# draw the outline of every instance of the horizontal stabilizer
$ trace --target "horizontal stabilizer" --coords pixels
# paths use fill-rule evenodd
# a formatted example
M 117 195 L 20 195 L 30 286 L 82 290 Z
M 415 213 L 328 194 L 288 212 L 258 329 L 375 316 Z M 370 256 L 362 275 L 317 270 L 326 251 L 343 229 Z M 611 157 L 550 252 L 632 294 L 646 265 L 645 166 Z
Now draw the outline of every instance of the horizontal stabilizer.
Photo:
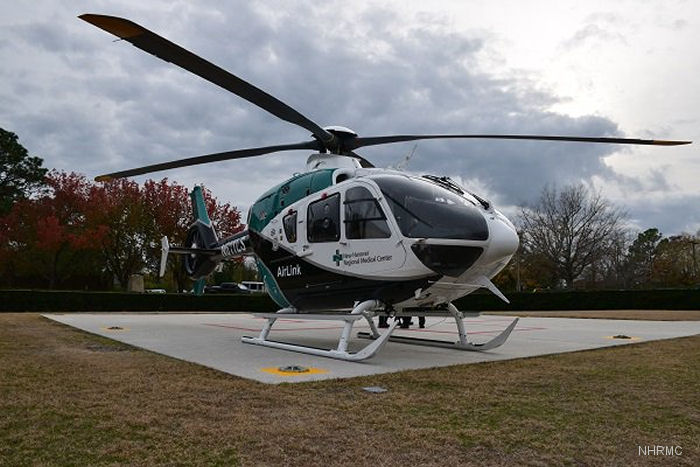
M 222 253 L 221 248 L 197 248 L 175 247 L 171 247 L 169 243 L 168 239 L 165 235 L 161 240 L 161 255 L 159 275 L 160 277 L 164 276 L 167 264 L 167 259 L 169 254 L 184 255 L 199 255 L 207 257 L 220 256 Z
M 208 256 L 215 256 L 221 254 L 221 249 L 219 248 L 214 249 L 204 248 L 192 248 L 176 247 L 172 247 L 168 250 L 170 254 L 177 254 L 181 255 L 194 254 Z

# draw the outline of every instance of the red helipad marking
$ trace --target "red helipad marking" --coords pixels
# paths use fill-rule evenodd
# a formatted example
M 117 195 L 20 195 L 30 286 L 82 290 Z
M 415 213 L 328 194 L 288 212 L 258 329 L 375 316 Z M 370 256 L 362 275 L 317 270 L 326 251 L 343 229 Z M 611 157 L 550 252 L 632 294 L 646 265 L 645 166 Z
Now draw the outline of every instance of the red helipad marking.
M 199 323 L 205 326 L 218 327 L 227 328 L 252 332 L 259 332 L 262 330 L 260 329 L 255 329 L 238 326 L 226 325 L 221 324 L 203 323 Z
M 463 321 L 466 323 L 484 323 L 499 322 L 497 323 L 506 322 L 510 322 L 514 319 L 512 318 L 496 318 L 492 319 L 478 318 L 465 318 Z M 453 318 L 446 318 L 452 321 L 453 321 Z
M 323 330 L 344 329 L 341 324 L 336 326 L 304 327 L 280 328 L 274 328 L 274 332 L 282 331 L 286 332 L 293 331 L 306 331 Z M 414 333 L 429 333 L 459 335 L 457 330 L 440 330 L 429 328 L 419 329 L 401 328 L 397 328 L 396 331 L 404 331 Z M 205 326 L 228 328 L 252 332 L 260 332 L 263 328 L 253 328 L 223 324 L 205 323 L 200 323 Z M 502 333 L 502 329 L 488 330 L 471 330 L 467 329 L 467 335 L 484 334 Z M 513 331 L 526 332 L 540 330 L 547 330 L 548 328 L 544 327 L 522 326 L 518 326 Z M 304 320 L 280 320 L 278 321 L 304 322 Z M 366 328 L 370 327 L 366 325 L 359 325 L 359 322 L 355 327 Z
M 435 330 L 426 328 L 424 329 L 411 329 L 401 328 L 397 330 L 419 333 L 430 333 L 447 334 L 451 334 L 458 335 L 458 331 L 454 330 Z M 503 331 L 503 329 L 491 330 L 485 330 L 475 331 L 467 329 L 467 335 L 482 334 L 488 334 L 499 333 Z M 524 332 L 539 330 L 546 330 L 549 328 L 541 327 L 521 327 L 517 326 L 514 330 L 519 332 L 526 331 Z
M 279 322 L 299 322 L 310 321 L 308 320 L 303 320 L 288 318 L 274 318 Z M 254 316 L 255 317 L 251 318 L 257 321 L 265 321 L 269 319 L 267 318 L 266 318 Z
M 343 329 L 343 326 L 327 326 L 323 327 L 309 327 L 301 328 L 303 327 L 285 328 L 274 328 L 273 331 L 297 331 L 318 330 L 322 330 Z M 228 328 L 232 329 L 243 330 L 253 332 L 259 332 L 263 329 L 261 328 L 254 329 L 240 326 L 236 326 L 220 324 L 204 323 L 200 324 L 207 326 Z

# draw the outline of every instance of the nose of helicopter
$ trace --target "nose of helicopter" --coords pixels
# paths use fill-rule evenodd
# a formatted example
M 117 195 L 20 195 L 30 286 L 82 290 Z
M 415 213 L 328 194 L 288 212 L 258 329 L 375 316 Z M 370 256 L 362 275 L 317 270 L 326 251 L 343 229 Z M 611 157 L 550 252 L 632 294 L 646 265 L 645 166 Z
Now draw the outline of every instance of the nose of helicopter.
M 505 219 L 500 216 L 490 219 L 488 223 L 489 227 L 490 241 L 485 253 L 486 258 L 489 263 L 503 260 L 512 256 L 518 248 L 519 244 L 519 238 L 515 229 L 512 224 Z

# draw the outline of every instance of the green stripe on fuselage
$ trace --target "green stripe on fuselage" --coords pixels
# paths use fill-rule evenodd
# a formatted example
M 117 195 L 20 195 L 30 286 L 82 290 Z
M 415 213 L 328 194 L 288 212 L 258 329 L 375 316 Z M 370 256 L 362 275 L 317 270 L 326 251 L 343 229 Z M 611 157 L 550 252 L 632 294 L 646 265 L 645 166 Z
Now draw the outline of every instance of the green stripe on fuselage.
M 335 169 L 323 169 L 298 175 L 272 188 L 263 194 L 253 205 L 249 210 L 248 221 L 249 229 L 259 232 L 277 215 L 287 207 L 305 197 L 322 190 L 332 185 L 332 176 Z

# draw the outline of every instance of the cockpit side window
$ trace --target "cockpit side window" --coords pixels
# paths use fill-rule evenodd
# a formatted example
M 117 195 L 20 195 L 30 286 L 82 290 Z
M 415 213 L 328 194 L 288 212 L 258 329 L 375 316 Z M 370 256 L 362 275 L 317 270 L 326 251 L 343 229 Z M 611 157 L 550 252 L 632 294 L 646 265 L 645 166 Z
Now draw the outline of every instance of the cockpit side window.
M 338 241 L 340 238 L 340 194 L 335 194 L 309 204 L 307 212 L 307 237 L 309 242 L 327 242 Z
M 295 243 L 297 240 L 297 211 L 293 211 L 286 215 L 283 219 L 283 225 L 285 234 L 288 242 L 291 243 Z
M 364 187 L 354 187 L 347 190 L 344 205 L 346 239 L 364 239 L 389 238 L 391 233 L 387 223 L 386 218 L 378 202 L 372 195 L 368 189 Z

